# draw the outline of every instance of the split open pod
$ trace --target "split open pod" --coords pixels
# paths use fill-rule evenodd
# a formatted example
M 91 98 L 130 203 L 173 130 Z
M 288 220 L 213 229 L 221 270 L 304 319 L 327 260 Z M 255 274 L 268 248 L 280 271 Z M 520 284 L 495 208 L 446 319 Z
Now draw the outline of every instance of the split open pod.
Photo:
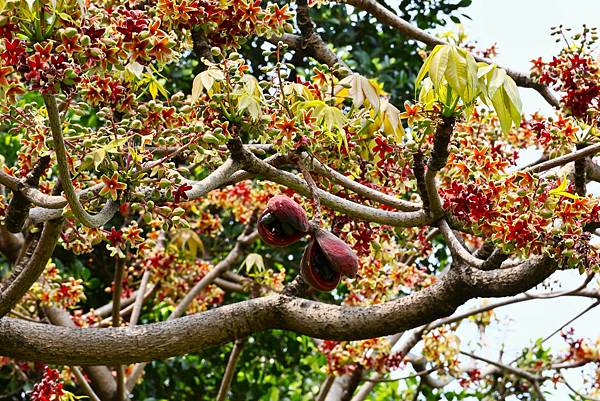
M 301 262 L 301 273 L 304 279 L 314 288 L 321 291 L 332 291 L 339 283 L 342 276 L 355 277 L 358 269 L 358 258 L 349 245 L 327 230 L 317 229 L 305 250 Z
M 284 195 L 276 195 L 268 201 L 266 209 L 259 218 L 258 223 L 258 233 L 266 243 L 275 246 L 288 246 L 295 242 L 308 233 L 310 227 L 306 213 L 302 207 L 290 198 Z
M 304 210 L 301 206 L 285 195 L 279 195 L 270 199 L 265 210 L 261 215 L 258 221 L 258 233 L 266 243 L 275 246 L 289 246 L 310 232 L 311 240 L 305 249 L 301 262 L 301 275 L 308 284 L 319 291 L 332 291 L 339 283 L 342 276 L 354 277 L 358 269 L 358 258 L 349 245 L 329 231 L 319 228 L 311 229 L 308 219 Z

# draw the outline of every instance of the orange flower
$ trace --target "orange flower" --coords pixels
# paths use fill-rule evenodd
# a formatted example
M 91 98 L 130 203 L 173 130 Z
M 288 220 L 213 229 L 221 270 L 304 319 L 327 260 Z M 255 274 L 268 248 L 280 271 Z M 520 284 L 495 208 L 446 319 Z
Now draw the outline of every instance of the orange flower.
M 284 117 L 283 121 L 276 123 L 276 127 L 280 130 L 281 134 L 288 138 L 289 139 L 291 139 L 292 135 L 296 132 L 295 124 L 295 120 L 291 119 L 292 120 L 286 120 Z
M 407 100 L 404 104 L 404 106 L 406 111 L 403 113 L 399 114 L 399 119 L 404 119 L 406 118 L 409 125 L 412 125 L 413 121 L 419 117 L 419 114 L 422 110 L 421 105 L 417 104 L 413 107 Z
M 327 81 L 327 76 L 320 70 L 315 67 L 314 66 L 313 71 L 316 75 L 311 76 L 311 80 L 317 85 L 319 86 L 323 86 L 327 84 L 328 80 Z
M 118 174 L 115 172 L 110 179 L 103 175 L 101 179 L 105 186 L 101 189 L 100 194 L 101 196 L 105 196 L 110 193 L 110 197 L 114 200 L 117 200 L 117 191 L 122 190 L 126 188 L 126 184 L 118 182 Z

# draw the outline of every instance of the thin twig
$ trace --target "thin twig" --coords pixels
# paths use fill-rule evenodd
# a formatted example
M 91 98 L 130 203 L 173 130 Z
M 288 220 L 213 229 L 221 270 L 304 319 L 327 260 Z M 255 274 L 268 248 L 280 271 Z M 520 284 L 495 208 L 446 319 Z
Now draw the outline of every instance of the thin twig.
M 600 299 L 589 306 L 577 315 L 562 325 L 557 329 L 542 340 L 541 343 L 542 344 L 558 333 L 567 326 L 573 322 L 577 319 L 585 314 L 600 304 Z
M 464 351 L 460 351 L 460 353 L 471 358 L 476 359 L 497 367 L 503 370 L 507 371 L 516 375 L 532 382 L 541 381 L 545 380 L 545 378 L 540 376 L 535 376 L 528 372 L 521 369 L 514 368 L 508 364 L 506 364 L 496 361 Z
M 148 283 L 150 275 L 150 270 L 146 269 L 143 274 L 140 286 L 137 293 L 131 317 L 130 316 L 129 325 L 134 326 L 137 324 L 141 311 L 145 297 L 144 297 Z
M 586 278 L 582 284 L 576 288 L 569 290 L 558 292 L 546 294 L 541 294 L 537 295 L 528 293 L 530 292 L 525 292 L 524 295 L 529 298 L 542 299 L 550 299 L 573 294 L 587 287 L 587 286 L 592 280 L 595 274 L 596 273 L 590 273 Z
M 122 292 L 122 286 L 124 271 L 125 260 L 117 256 L 115 263 L 114 283 L 113 296 L 112 327 L 120 327 L 120 300 Z M 125 392 L 125 378 L 123 365 L 116 366 L 117 376 L 117 388 L 116 401 L 124 401 L 126 397 Z
M 427 375 L 441 369 L 440 367 L 434 367 L 418 372 L 417 372 L 413 374 L 406 376 L 395 378 L 384 379 L 380 378 L 364 378 L 360 380 L 379 383 L 384 382 L 391 382 L 400 381 L 422 376 Z
M 600 398 L 588 396 L 583 394 L 579 392 L 567 381 L 562 373 L 561 374 L 562 382 L 565 384 L 568 389 L 583 400 L 592 401 L 600 401 Z
M 78 383 L 82 389 L 86 394 L 92 401 L 101 401 L 97 394 L 94 391 L 90 385 L 85 378 L 79 367 L 75 366 L 71 366 L 71 369 L 75 375 L 77 379 Z
M 168 320 L 173 320 L 183 315 L 193 301 L 204 288 L 210 284 L 223 273 L 231 268 L 238 259 L 244 248 L 258 239 L 258 234 L 256 230 L 252 231 L 251 233 L 247 233 L 249 226 L 244 233 L 239 236 L 233 248 L 226 257 L 222 260 L 197 283 L 192 288 L 179 302 L 175 309 L 168 318 Z M 141 376 L 147 364 L 142 362 L 135 365 L 127 380 L 126 387 L 129 392 L 134 388 L 137 381 Z
M 231 352 L 225 371 L 223 378 L 221 382 L 216 401 L 225 401 L 227 398 L 227 394 L 231 385 L 231 384 L 235 370 L 235 366 L 241 354 L 243 348 L 247 339 L 243 338 L 235 341 L 234 346 Z
M 315 208 L 315 212 L 313 217 L 316 222 L 319 222 L 321 219 L 321 206 L 320 199 L 318 193 L 318 187 L 306 165 L 303 163 L 302 159 L 298 158 L 296 162 L 310 190 L 310 193 L 314 203 Z
M 326 379 L 321 386 L 320 389 L 319 393 L 315 401 L 324 401 L 326 398 L 329 391 L 335 380 L 335 376 L 329 375 L 328 375 Z
M 593 155 L 600 152 L 600 143 L 595 144 L 569 154 L 548 160 L 548 161 L 520 170 L 521 173 L 539 173 L 550 169 L 556 167 Z

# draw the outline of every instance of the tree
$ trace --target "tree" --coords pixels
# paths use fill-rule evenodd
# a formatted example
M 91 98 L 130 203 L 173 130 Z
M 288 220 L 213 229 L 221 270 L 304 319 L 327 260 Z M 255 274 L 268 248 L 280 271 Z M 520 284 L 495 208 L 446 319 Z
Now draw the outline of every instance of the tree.
M 454 331 L 471 320 L 484 330 L 499 306 L 543 298 L 582 297 L 592 300 L 586 314 L 600 303 L 598 288 L 592 285 L 600 255 L 592 240 L 599 225 L 599 198 L 586 192 L 587 183 L 600 180 L 599 168 L 594 161 L 600 117 L 600 69 L 592 54 L 597 31 L 586 27 L 576 36 L 557 28 L 567 47 L 551 61 L 535 60 L 529 74 L 493 64 L 494 49 L 479 50 L 459 33 L 440 39 L 424 31 L 469 3 L 426 2 L 440 15 L 427 18 L 413 11 L 421 2 L 401 1 L 406 20 L 376 0 L 347 0 L 342 4 L 312 4 L 299 0 L 292 6 L 243 1 L 76 2 L 0 0 L 0 130 L 4 139 L 0 241 L 5 276 L 0 286 L 0 350 L 5 395 L 20 400 L 29 388 L 33 400 L 71 399 L 82 393 L 95 400 L 154 399 L 288 399 L 293 400 L 434 399 L 541 399 L 563 382 L 577 398 L 593 399 L 598 391 L 599 344 L 560 327 L 569 352 L 551 351 L 541 338 L 511 362 L 466 347 Z M 522 117 L 518 86 L 535 88 L 557 111 L 557 116 Z M 533 289 L 561 269 L 578 269 L 584 277 L 579 287 L 555 292 Z M 563 370 L 597 368 L 590 385 L 580 389 L 565 381 Z M 544 157 L 519 171 L 514 168 L 520 149 L 533 145 L 543 148 Z M 454 312 L 469 299 L 500 297 L 466 313 Z M 342 20 L 356 29 L 344 37 Z M 401 45 L 396 35 L 416 42 Z

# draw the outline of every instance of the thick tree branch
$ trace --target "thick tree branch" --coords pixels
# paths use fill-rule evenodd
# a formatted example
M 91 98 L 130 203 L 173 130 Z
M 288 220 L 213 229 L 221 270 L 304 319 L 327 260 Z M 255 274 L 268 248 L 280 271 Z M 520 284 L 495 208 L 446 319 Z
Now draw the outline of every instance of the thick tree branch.
M 500 297 L 515 295 L 540 283 L 556 269 L 556 263 L 544 256 L 507 270 L 481 271 L 462 265 L 455 266 L 435 284 L 421 291 L 384 304 L 361 307 L 349 307 L 332 305 L 281 295 L 274 295 L 220 307 L 206 312 L 164 322 L 128 328 L 97 329 L 93 328 L 75 329 L 56 327 L 8 318 L 0 319 L 0 354 L 28 360 L 42 360 L 50 363 L 80 365 L 101 364 L 121 364 L 169 357 L 207 348 L 243 337 L 255 332 L 273 328 L 290 330 L 316 338 L 340 340 L 354 340 L 384 336 L 415 327 L 449 315 L 461 304 L 472 298 L 484 296 Z
M 319 62 L 332 67 L 337 64 L 347 70 L 349 70 L 348 66 L 339 58 L 335 52 L 331 50 L 316 31 L 309 13 L 309 8 L 306 0 L 297 0 L 296 19 L 301 35 L 297 35 L 285 33 L 281 36 L 271 37 L 268 41 L 275 45 L 280 41 L 285 44 L 290 48 L 295 50 L 304 52 Z
M 40 239 L 30 245 L 35 247 L 30 257 L 26 256 L 20 260 L 18 265 L 13 269 L 14 273 L 2 285 L 2 292 L 0 295 L 0 316 L 6 315 L 23 296 L 43 272 L 46 265 L 53 252 L 62 228 L 62 220 L 53 220 L 45 224 Z

